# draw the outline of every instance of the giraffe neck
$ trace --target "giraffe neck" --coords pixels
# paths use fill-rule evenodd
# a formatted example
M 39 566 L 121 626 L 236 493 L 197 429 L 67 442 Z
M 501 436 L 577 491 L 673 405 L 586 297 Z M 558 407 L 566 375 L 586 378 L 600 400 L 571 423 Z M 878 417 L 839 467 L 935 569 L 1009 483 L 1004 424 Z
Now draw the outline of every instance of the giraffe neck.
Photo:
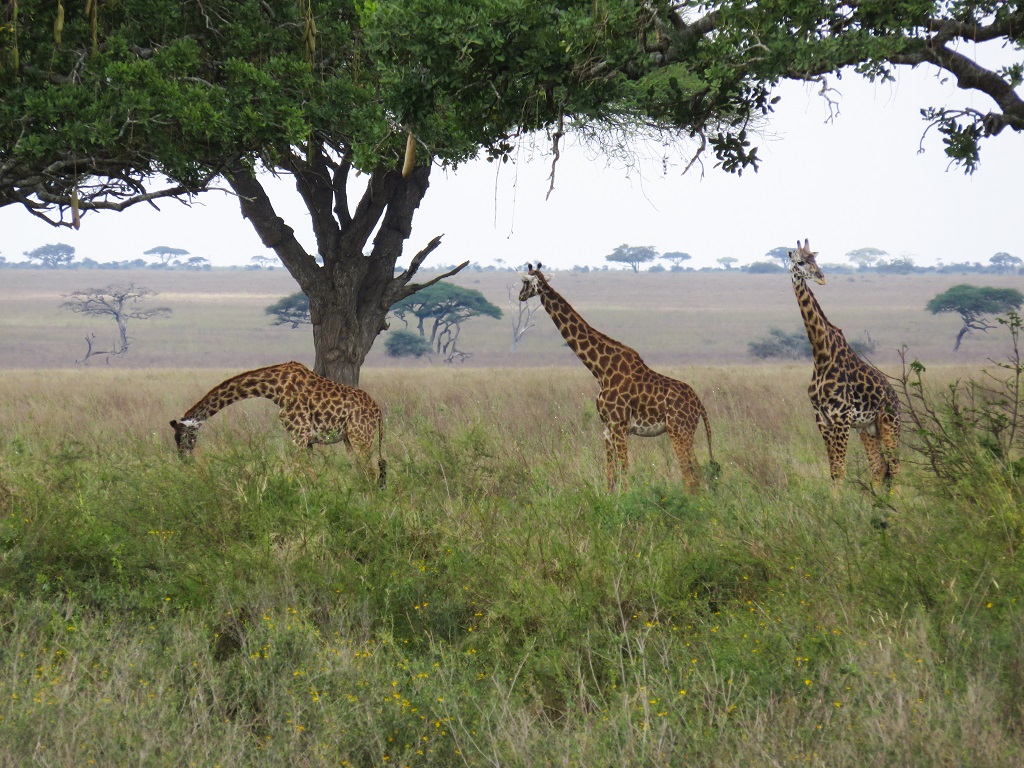
M 632 349 L 614 340 L 590 326 L 576 310 L 556 291 L 545 280 L 541 280 L 539 293 L 542 304 L 568 345 L 593 375 L 601 381 L 608 375 L 607 364 L 613 356 L 625 354 L 637 355 Z
M 212 389 L 185 413 L 182 420 L 201 424 L 224 408 L 241 400 L 261 397 L 269 399 L 281 408 L 284 404 L 284 398 L 294 388 L 290 386 L 294 379 L 294 375 L 284 375 L 279 366 L 270 367 L 242 373 L 223 382 Z
M 793 274 L 792 279 L 794 290 L 811 346 L 814 361 L 816 366 L 826 363 L 835 359 L 842 348 L 848 346 L 841 331 L 829 321 L 803 277 Z

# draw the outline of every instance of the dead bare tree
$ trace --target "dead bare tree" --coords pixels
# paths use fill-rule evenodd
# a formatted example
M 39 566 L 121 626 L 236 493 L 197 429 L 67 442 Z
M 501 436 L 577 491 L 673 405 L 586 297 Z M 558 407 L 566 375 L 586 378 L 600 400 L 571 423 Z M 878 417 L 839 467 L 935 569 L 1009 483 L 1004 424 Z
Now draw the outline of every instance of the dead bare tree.
M 129 320 L 142 320 L 169 316 L 172 310 L 167 307 L 150 308 L 138 306 L 140 302 L 157 294 L 150 289 L 129 283 L 119 285 L 113 284 L 104 288 L 79 290 L 64 296 L 70 300 L 61 304 L 61 309 L 89 316 L 109 316 L 113 318 L 118 328 L 118 337 L 112 342 L 110 350 L 100 350 L 95 348 L 95 332 L 86 335 L 87 349 L 85 356 L 76 362 L 83 364 L 92 357 L 105 356 L 108 365 L 111 357 L 123 357 L 127 354 L 131 338 L 128 334 L 127 328 Z
M 507 286 L 508 302 L 510 309 L 509 315 L 511 320 L 513 340 L 512 345 L 512 353 L 517 352 L 520 341 L 528 331 L 536 326 L 533 320 L 533 315 L 540 307 L 540 303 L 520 302 L 518 296 L 518 285 Z

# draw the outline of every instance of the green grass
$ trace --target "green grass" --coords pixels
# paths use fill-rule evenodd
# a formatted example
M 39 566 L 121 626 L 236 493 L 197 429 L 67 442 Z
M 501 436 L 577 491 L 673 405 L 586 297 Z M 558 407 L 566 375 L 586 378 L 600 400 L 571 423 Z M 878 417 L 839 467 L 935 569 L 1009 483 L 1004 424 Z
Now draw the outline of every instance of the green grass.
M 723 474 L 713 489 L 687 496 L 666 439 L 629 441 L 635 476 L 630 489 L 611 496 L 603 491 L 603 456 L 590 376 L 580 369 L 366 372 L 364 385 L 386 408 L 390 487 L 379 493 L 358 477 L 340 448 L 294 449 L 265 402 L 240 403 L 209 422 L 191 461 L 177 459 L 166 423 L 223 376 L 218 373 L 23 372 L 6 376 L 0 396 L 0 765 L 324 765 L 1017 766 L 1024 760 L 1024 627 L 1020 513 L 996 494 L 972 504 L 947 502 L 908 456 L 898 496 L 878 502 L 858 488 L 869 475 L 859 445 L 852 449 L 848 487 L 835 499 L 804 393 L 804 366 L 680 370 L 707 403 Z

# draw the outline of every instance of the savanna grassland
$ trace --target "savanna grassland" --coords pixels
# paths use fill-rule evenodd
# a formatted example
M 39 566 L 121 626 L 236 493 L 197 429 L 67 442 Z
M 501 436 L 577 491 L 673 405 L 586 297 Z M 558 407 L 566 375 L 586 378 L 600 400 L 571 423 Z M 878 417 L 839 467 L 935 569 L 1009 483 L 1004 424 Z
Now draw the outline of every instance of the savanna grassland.
M 136 361 L 67 368 L 85 326 L 81 318 L 57 314 L 45 325 L 27 287 L 0 290 L 5 332 L 0 397 L 0 765 L 701 766 L 1018 766 L 1024 762 L 1024 628 L 1019 480 L 994 473 L 941 484 L 908 442 L 896 495 L 873 497 L 863 452 L 855 439 L 845 488 L 834 498 L 807 397 L 808 364 L 744 365 L 746 339 L 732 339 L 718 352 L 712 337 L 800 327 L 787 278 L 712 275 L 688 298 L 706 307 L 726 299 L 734 310 L 712 327 L 647 274 L 644 296 L 633 303 L 624 291 L 606 298 L 584 276 L 558 275 L 556 284 L 598 327 L 633 344 L 658 368 L 693 384 L 710 414 L 721 475 L 696 496 L 686 494 L 667 439 L 629 440 L 634 474 L 628 490 L 606 493 L 594 379 L 568 357 L 543 315 L 515 357 L 506 325 L 484 320 L 470 366 L 368 364 L 361 383 L 386 410 L 389 487 L 379 492 L 358 475 L 339 446 L 297 451 L 264 400 L 233 405 L 203 428 L 193 460 L 177 458 L 167 423 L 220 380 L 244 368 L 304 356 L 308 332 L 268 327 L 262 308 L 293 288 L 277 274 L 241 272 L 233 295 L 223 287 L 197 298 L 204 276 L 183 275 L 178 290 L 145 277 L 175 314 L 134 327 Z M 919 308 L 956 279 L 885 296 L 875 276 L 819 288 L 824 309 L 853 336 L 861 323 L 884 348 L 906 341 L 928 365 L 929 392 L 978 373 L 978 357 L 951 366 L 952 329 Z M 996 331 L 975 341 L 997 360 L 1006 354 L 1006 337 Z M 874 310 L 857 310 L 846 292 L 861 287 Z M 81 272 L 71 289 L 114 281 Z M 894 374 L 895 353 L 880 348 L 875 357 Z M 763 297 L 764 322 L 755 322 L 754 296 Z M 698 438 L 697 457 L 707 467 L 707 446 Z

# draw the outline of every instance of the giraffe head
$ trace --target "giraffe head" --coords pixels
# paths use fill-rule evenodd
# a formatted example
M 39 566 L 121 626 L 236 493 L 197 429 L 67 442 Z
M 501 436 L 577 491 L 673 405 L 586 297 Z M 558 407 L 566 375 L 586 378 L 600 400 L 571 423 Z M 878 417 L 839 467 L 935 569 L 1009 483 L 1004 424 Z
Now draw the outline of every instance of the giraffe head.
M 175 441 L 180 454 L 185 455 L 191 454 L 195 446 L 197 440 L 198 432 L 202 422 L 191 419 L 184 419 L 183 417 L 182 421 L 172 420 L 169 425 L 174 429 Z
M 794 276 L 804 279 L 810 279 L 822 285 L 826 284 L 826 279 L 816 262 L 817 253 L 810 250 L 809 245 L 809 240 L 805 239 L 802 246 L 797 240 L 797 249 L 788 251 L 791 271 Z
M 540 282 L 545 279 L 540 271 L 542 266 L 538 261 L 536 268 L 531 264 L 527 263 L 527 273 L 522 276 L 523 284 L 519 296 L 521 302 L 525 301 L 539 294 Z

